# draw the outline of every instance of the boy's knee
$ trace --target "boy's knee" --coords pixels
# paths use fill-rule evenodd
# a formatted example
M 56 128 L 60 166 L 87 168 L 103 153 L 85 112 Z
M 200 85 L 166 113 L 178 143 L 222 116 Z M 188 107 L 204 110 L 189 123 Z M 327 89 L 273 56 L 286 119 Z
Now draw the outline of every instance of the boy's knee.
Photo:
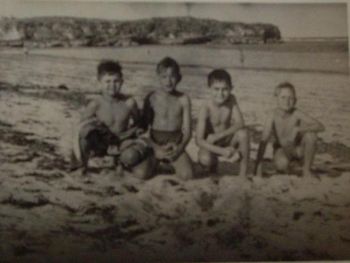
M 239 142 L 248 140 L 249 135 L 247 129 L 243 128 L 239 130 L 238 130 L 236 134 L 237 138 L 237 139 Z
M 189 169 L 184 170 L 180 171 L 179 170 L 178 176 L 183 180 L 188 180 L 193 179 L 193 170 L 189 168 Z
M 119 158 L 120 162 L 126 167 L 128 168 L 132 168 L 136 166 L 145 160 L 150 156 L 151 152 L 150 148 L 148 148 L 145 146 L 141 145 L 137 145 L 135 144 L 123 150 Z
M 304 134 L 304 138 L 305 142 L 311 143 L 315 143 L 317 140 L 317 134 L 313 132 L 308 132 Z
M 145 170 L 140 170 L 140 169 L 138 170 L 133 170 L 132 172 L 133 176 L 139 179 L 148 179 L 146 178 L 150 176 L 149 175 L 148 171 L 144 169 Z
M 212 154 L 206 151 L 202 150 L 200 150 L 198 154 L 198 160 L 200 164 L 208 167 L 216 165 L 216 161 Z
M 89 144 L 89 143 L 86 138 L 81 138 L 83 137 L 79 138 L 79 144 L 80 152 L 83 158 L 88 155 L 90 154 L 91 148 Z
M 287 157 L 281 155 L 277 155 L 276 157 L 275 155 L 275 165 L 277 170 L 280 171 L 284 172 L 288 169 L 289 163 L 289 159 L 288 161 Z
M 127 167 L 133 167 L 139 163 L 140 161 L 140 157 L 138 151 L 132 148 L 131 148 L 123 151 L 120 156 L 119 159 L 122 164 Z

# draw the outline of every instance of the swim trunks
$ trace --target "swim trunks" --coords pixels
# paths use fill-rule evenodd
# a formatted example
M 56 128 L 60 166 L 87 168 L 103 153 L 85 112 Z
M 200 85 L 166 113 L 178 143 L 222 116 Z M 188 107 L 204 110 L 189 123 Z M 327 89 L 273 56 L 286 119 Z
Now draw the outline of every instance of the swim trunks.
M 150 131 L 150 136 L 152 140 L 153 141 L 160 146 L 165 145 L 168 143 L 173 143 L 178 144 L 182 141 L 183 135 L 182 131 L 181 130 L 171 131 L 160 131 L 152 129 Z
M 82 151 L 88 150 L 93 152 L 95 156 L 100 157 L 106 156 L 108 153 L 108 148 L 113 145 L 121 146 L 123 148 L 115 154 L 117 159 L 125 168 L 131 168 L 137 165 L 146 159 L 153 151 L 149 144 L 146 140 L 141 138 L 137 139 L 130 139 L 128 144 L 123 146 L 119 138 L 111 132 L 107 126 L 100 122 L 93 120 L 95 121 L 90 121 L 82 125 L 79 136 L 80 136 L 80 142 L 82 147 Z
M 95 155 L 100 157 L 106 155 L 109 145 L 119 145 L 119 138 L 111 132 L 107 126 L 101 122 L 94 120 L 95 121 L 90 121 L 82 125 L 79 134 L 80 141 L 84 149 L 82 149 L 83 151 L 87 149 L 94 152 Z
M 275 129 L 275 124 L 273 124 L 273 129 L 274 137 L 273 148 L 275 153 L 278 149 L 282 148 L 284 153 L 289 160 L 295 160 L 297 161 L 301 159 L 301 158 L 297 151 L 297 147 L 301 145 L 302 143 L 302 134 L 300 133 L 298 133 L 293 143 L 294 144 L 291 144 L 286 146 L 282 146 L 280 142 L 278 137 L 276 127 Z

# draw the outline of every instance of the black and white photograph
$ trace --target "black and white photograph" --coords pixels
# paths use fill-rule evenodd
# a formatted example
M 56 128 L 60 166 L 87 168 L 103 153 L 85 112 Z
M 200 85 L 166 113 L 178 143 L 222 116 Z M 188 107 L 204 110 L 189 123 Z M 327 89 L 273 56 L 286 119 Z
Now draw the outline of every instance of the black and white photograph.
M 0 0 L 0 262 L 200 262 L 345 260 L 350 258 L 350 105 L 347 4 L 338 2 L 261 3 L 255 2 L 161 2 Z

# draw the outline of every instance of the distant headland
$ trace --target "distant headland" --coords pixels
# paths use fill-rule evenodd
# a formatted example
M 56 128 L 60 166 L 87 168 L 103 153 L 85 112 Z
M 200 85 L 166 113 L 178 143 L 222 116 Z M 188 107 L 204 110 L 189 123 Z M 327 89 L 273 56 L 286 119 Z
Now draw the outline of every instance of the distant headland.
M 281 41 L 281 33 L 278 27 L 272 24 L 259 23 L 249 24 L 237 22 L 226 22 L 210 19 L 203 19 L 188 17 L 154 18 L 129 21 L 107 20 L 82 18 L 68 17 L 46 17 L 24 18 L 19 19 L 6 17 L 0 19 L 0 46 L 39 48 L 58 47 L 110 47 L 131 46 L 152 44 L 157 45 L 213 44 L 218 45 L 253 44 L 275 43 Z

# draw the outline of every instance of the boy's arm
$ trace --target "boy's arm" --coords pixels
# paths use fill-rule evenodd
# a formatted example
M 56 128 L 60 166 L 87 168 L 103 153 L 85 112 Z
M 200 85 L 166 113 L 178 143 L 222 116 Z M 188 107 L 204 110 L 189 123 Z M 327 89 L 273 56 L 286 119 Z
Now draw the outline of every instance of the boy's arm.
M 185 95 L 181 98 L 182 108 L 183 106 L 182 126 L 182 132 L 183 134 L 181 142 L 177 145 L 176 149 L 174 152 L 170 153 L 170 159 L 174 160 L 184 152 L 186 147 L 190 140 L 191 136 L 192 127 L 191 114 L 191 102 L 189 97 Z
M 192 133 L 192 129 L 191 110 L 191 101 L 189 97 L 188 96 L 184 96 L 183 100 L 182 98 L 183 108 L 183 122 L 182 124 L 183 138 L 179 146 L 184 150 L 189 142 L 191 138 Z
M 90 121 L 93 121 L 96 117 L 96 112 L 99 106 L 99 104 L 97 100 L 93 100 L 88 103 L 88 104 L 83 110 L 81 113 L 79 123 L 74 124 L 73 141 L 72 148 L 75 158 L 79 161 L 81 161 L 81 157 L 82 155 L 79 142 L 80 140 L 80 131 L 82 126 L 86 123 Z
M 323 124 L 316 119 L 311 117 L 308 115 L 299 110 L 297 111 L 298 115 L 298 119 L 299 118 L 301 122 L 299 126 L 296 127 L 298 127 L 298 131 L 302 133 L 309 132 L 323 132 L 325 129 Z
M 131 125 L 129 126 L 127 130 L 119 134 L 119 136 L 118 136 L 121 141 L 128 139 L 136 134 L 140 128 L 138 127 L 140 120 L 140 113 L 136 102 L 134 98 L 129 98 L 126 103 L 127 105 L 130 109 L 130 118 L 132 121 Z
M 132 122 L 133 120 L 132 126 L 138 126 L 140 121 L 141 115 L 140 117 L 140 112 L 138 108 L 136 100 L 134 98 L 130 98 L 127 102 L 129 107 L 130 107 L 131 111 L 131 116 Z
M 295 113 L 297 119 L 297 123 L 296 124 L 290 132 L 288 139 L 287 137 L 287 142 L 291 144 L 294 144 L 298 134 L 303 134 L 308 132 L 312 132 L 316 133 L 324 131 L 324 127 L 322 123 L 321 123 L 317 120 L 298 110 L 296 110 Z
M 88 103 L 88 104 L 83 110 L 81 113 L 80 118 L 80 123 L 82 123 L 95 117 L 96 117 L 96 113 L 99 106 L 99 104 L 97 100 L 93 100 Z
M 224 155 L 224 148 L 220 147 L 208 142 L 205 137 L 206 131 L 208 127 L 206 127 L 208 115 L 208 112 L 207 105 L 205 105 L 200 109 L 199 113 L 197 126 L 196 133 L 196 142 L 198 146 L 210 152 L 214 153 L 218 155 Z
M 244 127 L 244 122 L 242 114 L 239 107 L 237 103 L 235 103 L 232 110 L 232 116 L 231 123 L 234 123 L 229 128 L 223 131 L 215 133 L 209 139 L 210 142 L 214 143 L 228 136 L 232 135 L 238 130 Z
M 273 115 L 270 115 L 265 122 L 262 135 L 262 138 L 259 144 L 256 160 L 253 172 L 253 174 L 261 173 L 261 162 L 263 158 L 265 152 L 266 146 L 271 135 L 272 131 L 273 119 Z
M 149 93 L 144 100 L 143 106 L 141 114 L 140 122 L 139 123 L 139 127 L 146 131 L 148 130 L 148 126 L 152 124 L 154 115 L 153 109 L 151 103 L 151 95 L 154 93 Z
M 155 150 L 155 153 L 158 158 L 161 159 L 165 156 L 163 152 L 160 153 L 160 149 L 162 148 L 153 141 L 149 133 L 149 126 L 152 126 L 154 115 L 151 99 L 153 92 L 152 92 L 148 94 L 144 100 L 141 116 L 139 124 L 139 128 L 141 128 L 147 135 L 149 145 Z

